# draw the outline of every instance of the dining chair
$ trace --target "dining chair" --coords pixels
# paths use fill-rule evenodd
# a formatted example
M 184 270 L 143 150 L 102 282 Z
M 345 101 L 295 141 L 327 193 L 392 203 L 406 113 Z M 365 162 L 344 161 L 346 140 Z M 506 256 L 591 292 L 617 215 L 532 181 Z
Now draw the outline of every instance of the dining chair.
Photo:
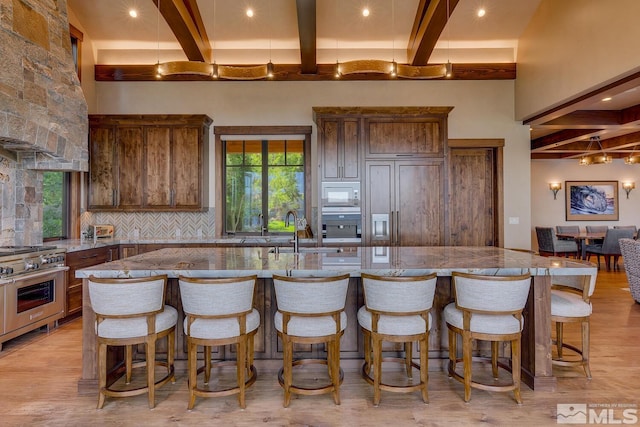
M 610 228 L 607 226 L 600 226 L 586 225 L 585 229 L 587 233 L 606 233 L 606 231 Z M 603 240 L 604 239 L 590 239 L 585 243 L 590 244 L 602 244 Z
M 572 255 L 577 258 L 578 256 L 578 246 L 575 240 L 565 240 L 557 238 L 554 228 L 550 227 L 541 227 L 537 226 L 535 227 L 538 244 L 538 251 L 541 256 L 565 256 Z
M 620 239 L 621 254 L 623 258 L 624 266 L 631 295 L 636 302 L 640 304 L 640 241 L 632 239 Z
M 618 261 L 621 254 L 619 240 L 623 238 L 634 238 L 634 231 L 631 229 L 612 229 L 607 229 L 605 236 L 601 244 L 586 244 L 586 256 L 588 261 L 592 254 L 597 256 L 597 264 L 600 269 L 600 257 L 603 256 L 605 260 L 606 270 L 611 271 L 611 258 L 613 258 L 613 269 L 619 269 Z

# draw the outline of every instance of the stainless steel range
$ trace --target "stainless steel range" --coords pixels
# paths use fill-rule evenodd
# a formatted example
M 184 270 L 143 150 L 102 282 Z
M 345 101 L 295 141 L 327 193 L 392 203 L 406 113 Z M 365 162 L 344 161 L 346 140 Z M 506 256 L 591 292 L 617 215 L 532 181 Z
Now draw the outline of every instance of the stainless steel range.
M 22 334 L 46 325 L 49 329 L 55 327 L 59 319 L 63 317 L 65 308 L 65 284 L 67 267 L 65 265 L 65 250 L 52 246 L 6 246 L 0 248 L 0 307 L 3 311 L 0 321 L 0 351 L 3 343 Z

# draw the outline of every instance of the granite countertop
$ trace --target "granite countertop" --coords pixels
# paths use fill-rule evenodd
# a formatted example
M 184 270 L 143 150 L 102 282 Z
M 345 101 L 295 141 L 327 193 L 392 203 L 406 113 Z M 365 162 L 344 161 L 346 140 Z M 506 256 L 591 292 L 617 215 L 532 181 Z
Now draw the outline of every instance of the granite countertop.
M 434 272 L 441 276 L 449 276 L 454 271 L 493 275 L 516 275 L 528 272 L 535 276 L 552 274 L 573 275 L 597 274 L 597 267 L 592 263 L 566 258 L 542 257 L 523 252 L 493 247 L 360 247 L 340 252 L 326 248 L 318 248 L 315 252 L 291 253 L 275 253 L 268 247 L 214 247 L 210 248 L 166 248 L 75 271 L 77 278 L 86 278 L 93 274 L 98 277 L 140 277 L 158 274 L 166 274 L 173 278 L 183 275 L 194 277 L 210 276 L 214 271 L 217 276 L 249 275 L 254 274 L 261 278 L 270 278 L 273 274 L 286 275 L 327 275 L 348 273 L 357 278 L 363 272 L 374 274 L 409 275 L 426 274 Z
M 290 242 L 293 237 L 287 236 L 234 236 L 232 237 L 206 238 L 188 237 L 179 239 L 173 238 L 139 238 L 135 239 L 125 238 L 103 238 L 95 240 L 91 239 L 71 239 L 47 242 L 48 245 L 54 245 L 60 248 L 66 249 L 67 253 L 113 245 L 126 244 L 212 244 L 246 246 L 266 246 L 270 247 L 279 246 L 293 246 Z M 299 239 L 300 245 L 315 246 L 317 243 L 317 239 Z

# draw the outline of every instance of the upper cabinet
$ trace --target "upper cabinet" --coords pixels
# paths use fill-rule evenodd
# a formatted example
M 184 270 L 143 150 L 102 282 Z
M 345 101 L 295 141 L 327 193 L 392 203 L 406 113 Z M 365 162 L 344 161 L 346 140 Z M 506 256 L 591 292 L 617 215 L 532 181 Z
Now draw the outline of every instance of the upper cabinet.
M 354 181 L 359 180 L 361 159 L 360 124 L 359 119 L 330 116 L 316 115 L 316 121 L 318 132 L 318 146 L 321 168 L 321 181 L 328 181 L 345 180 Z
M 366 142 L 366 158 L 425 157 L 442 157 L 444 153 L 444 129 L 446 117 L 404 118 L 391 116 L 380 118 L 365 118 Z
M 207 208 L 208 152 L 208 138 L 211 119 L 205 115 L 94 115 L 90 118 L 90 166 L 88 200 L 88 209 L 95 211 L 103 210 L 118 211 L 188 211 L 201 210 Z

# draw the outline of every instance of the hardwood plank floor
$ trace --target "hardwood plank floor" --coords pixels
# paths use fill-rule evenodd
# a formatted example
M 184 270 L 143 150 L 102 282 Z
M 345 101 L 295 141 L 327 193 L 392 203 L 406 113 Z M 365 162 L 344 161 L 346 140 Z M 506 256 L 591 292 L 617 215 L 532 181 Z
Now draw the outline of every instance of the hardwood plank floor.
M 79 319 L 65 324 L 50 332 L 35 331 L 6 343 L 0 355 L 0 426 L 90 426 L 111 425 L 128 426 L 199 425 L 249 426 L 262 425 L 287 426 L 450 426 L 454 425 L 537 426 L 556 425 L 557 404 L 626 405 L 635 410 L 640 403 L 640 305 L 633 301 L 628 290 L 624 270 L 617 272 L 600 272 L 594 298 L 591 328 L 592 380 L 587 380 L 581 370 L 568 369 L 558 370 L 558 390 L 553 393 L 534 392 L 524 385 L 522 392 L 523 405 L 517 406 L 511 394 L 494 393 L 473 389 L 471 403 L 463 403 L 463 387 L 440 370 L 431 370 L 429 380 L 429 405 L 422 404 L 418 393 L 394 394 L 383 391 L 381 405 L 375 409 L 372 404 L 372 388 L 355 372 L 346 372 L 341 394 L 342 405 L 335 407 L 329 395 L 294 397 L 289 408 L 282 408 L 282 392 L 274 372 L 259 371 L 257 383 L 247 392 L 247 409 L 239 409 L 236 396 L 213 399 L 198 399 L 192 412 L 186 409 L 188 397 L 185 372 L 178 372 L 176 384 L 168 384 L 157 392 L 157 406 L 152 411 L 148 409 L 146 395 L 123 399 L 107 399 L 104 409 L 96 411 L 97 396 L 78 396 L 76 388 L 81 371 L 81 323 Z M 614 419 L 607 419 L 609 424 L 623 421 L 622 409 L 615 408 L 612 412 Z M 577 333 L 566 331 L 566 340 L 578 338 Z

